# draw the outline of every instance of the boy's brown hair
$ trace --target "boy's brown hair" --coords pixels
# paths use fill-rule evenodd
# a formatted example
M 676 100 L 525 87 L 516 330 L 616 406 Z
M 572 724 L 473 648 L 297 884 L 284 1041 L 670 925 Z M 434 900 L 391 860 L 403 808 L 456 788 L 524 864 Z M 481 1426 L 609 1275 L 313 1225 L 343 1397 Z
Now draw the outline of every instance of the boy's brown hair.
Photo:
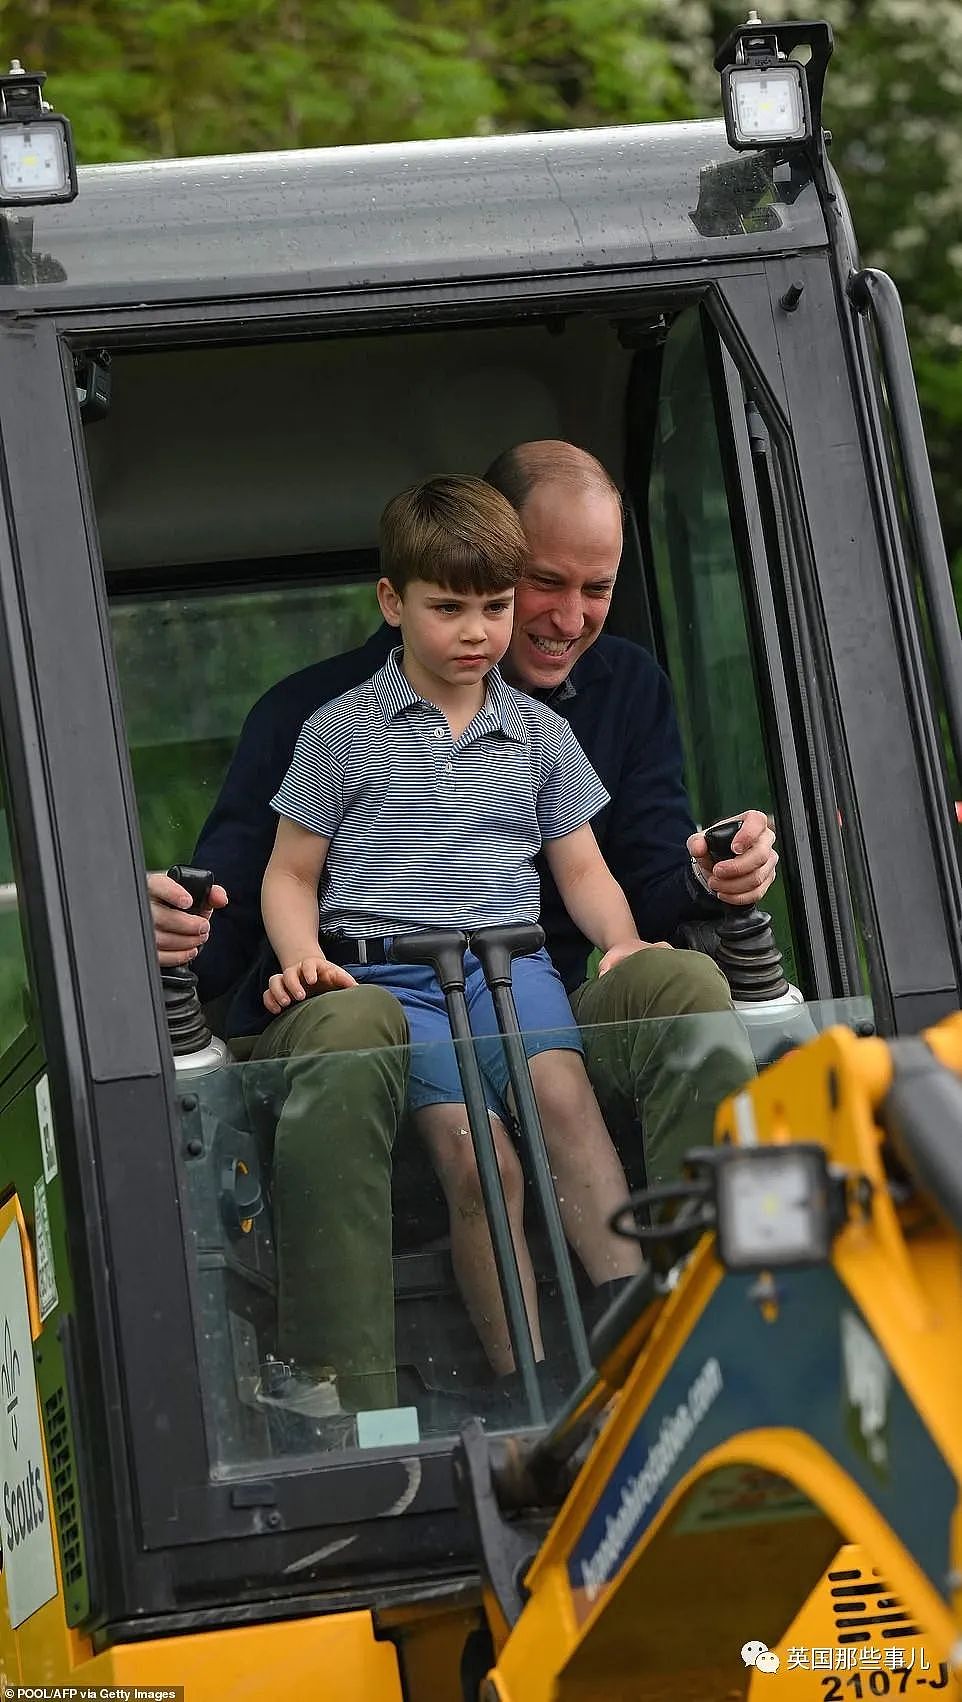
M 522 576 L 529 550 L 519 517 L 506 498 L 480 478 L 464 475 L 434 476 L 402 491 L 388 503 L 379 521 L 380 570 L 401 597 L 411 579 L 425 580 L 460 595 L 507 591 L 515 586 Z

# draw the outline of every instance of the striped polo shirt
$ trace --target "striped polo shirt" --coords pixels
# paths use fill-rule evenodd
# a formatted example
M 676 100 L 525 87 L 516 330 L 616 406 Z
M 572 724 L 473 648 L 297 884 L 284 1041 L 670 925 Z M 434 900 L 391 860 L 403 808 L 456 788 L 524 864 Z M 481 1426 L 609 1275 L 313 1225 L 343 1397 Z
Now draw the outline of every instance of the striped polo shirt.
M 372 678 L 317 710 L 302 727 L 288 772 L 271 803 L 277 813 L 332 841 L 318 893 L 322 931 L 357 937 L 387 936 L 428 926 L 470 928 L 508 921 L 535 921 L 539 914 L 540 882 L 533 862 L 544 841 L 563 837 L 588 822 L 610 799 L 566 721 L 543 703 L 507 685 L 496 668 L 487 675 L 483 708 L 455 741 L 441 711 L 414 691 L 400 668 L 400 648 Z

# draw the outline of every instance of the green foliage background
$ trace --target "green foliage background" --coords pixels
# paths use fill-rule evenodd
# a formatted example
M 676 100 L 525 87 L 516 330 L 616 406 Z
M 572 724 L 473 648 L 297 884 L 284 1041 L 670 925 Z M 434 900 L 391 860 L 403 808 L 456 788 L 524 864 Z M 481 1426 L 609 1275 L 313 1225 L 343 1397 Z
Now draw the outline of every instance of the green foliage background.
M 712 63 L 716 45 L 747 13 L 749 0 L 0 0 L 1 50 L 49 74 L 49 98 L 73 120 L 81 163 L 332 145 L 718 115 L 720 94 Z M 825 119 L 834 132 L 833 156 L 853 208 L 864 260 L 893 272 L 905 303 L 944 527 L 958 593 L 962 587 L 962 0 L 821 0 L 815 10 L 836 28 L 836 55 L 829 73 Z M 154 714 L 150 726 L 132 731 L 149 865 L 188 854 L 198 821 L 219 781 L 235 728 L 171 727 L 169 747 L 156 741 L 166 716 Z M 244 678 L 245 704 L 297 660 L 290 632 L 274 635 L 286 660 L 278 669 L 260 609 L 258 642 L 244 650 L 260 657 L 264 678 Z M 367 604 L 356 594 L 340 609 L 323 611 L 332 649 L 349 644 L 369 629 Z M 21 1024 L 19 970 L 0 1000 L 0 1044 Z M 118 612 L 115 639 L 129 675 L 136 676 L 138 630 Z M 22 964 L 13 912 L 0 917 L 0 963 Z M 773 20 L 808 10 L 796 0 L 757 0 L 764 17 Z M 176 648 L 184 611 L 172 610 L 168 624 Z M 316 618 L 303 621 L 304 642 L 315 647 Z M 151 644 L 164 632 L 164 609 L 156 609 Z M 0 843 L 0 872 L 9 880 L 9 851 Z
M 716 115 L 719 91 L 711 60 L 718 41 L 748 13 L 743 0 L 359 0 L 0 0 L 0 29 L 4 50 L 49 73 L 49 96 L 73 119 L 81 162 L 327 145 Z M 903 293 L 950 556 L 962 591 L 962 84 L 962 5 L 959 0 L 827 0 L 817 8 L 835 27 L 837 45 L 828 85 L 826 120 L 835 134 L 834 158 L 851 199 L 864 260 L 893 271 Z M 805 11 L 785 0 L 767 0 L 760 9 L 767 20 Z

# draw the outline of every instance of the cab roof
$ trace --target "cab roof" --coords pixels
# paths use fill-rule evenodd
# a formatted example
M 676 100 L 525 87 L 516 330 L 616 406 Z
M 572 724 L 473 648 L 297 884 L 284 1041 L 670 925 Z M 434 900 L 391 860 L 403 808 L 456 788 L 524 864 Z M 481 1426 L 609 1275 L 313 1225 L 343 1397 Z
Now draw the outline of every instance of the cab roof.
M 8 211 L 0 220 L 0 312 L 118 302 L 154 303 L 326 292 L 447 281 L 614 271 L 659 263 L 705 261 L 822 245 L 827 240 L 816 191 L 805 166 L 730 150 L 720 121 L 667 124 L 185 159 L 81 168 L 78 199 L 66 205 Z

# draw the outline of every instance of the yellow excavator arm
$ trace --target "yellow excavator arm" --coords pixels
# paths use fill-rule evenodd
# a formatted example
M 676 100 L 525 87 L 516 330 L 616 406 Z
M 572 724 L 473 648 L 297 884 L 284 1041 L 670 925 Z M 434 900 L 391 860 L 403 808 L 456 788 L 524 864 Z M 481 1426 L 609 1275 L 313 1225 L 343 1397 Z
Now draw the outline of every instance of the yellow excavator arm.
M 681 1254 L 642 1274 L 599 1328 L 592 1345 L 598 1377 L 584 1385 L 548 1436 L 532 1443 L 498 1443 L 473 1425 L 464 1434 L 458 1467 L 484 1556 L 486 1601 L 497 1657 L 481 1691 L 487 1702 L 724 1702 L 741 1697 L 833 1702 L 872 1696 L 962 1696 L 962 1014 L 913 1041 L 861 1039 L 838 1027 L 784 1058 L 718 1110 L 714 1148 L 689 1155 L 687 1184 L 671 1193 L 672 1219 L 636 1229 L 652 1260 L 667 1247 Z

